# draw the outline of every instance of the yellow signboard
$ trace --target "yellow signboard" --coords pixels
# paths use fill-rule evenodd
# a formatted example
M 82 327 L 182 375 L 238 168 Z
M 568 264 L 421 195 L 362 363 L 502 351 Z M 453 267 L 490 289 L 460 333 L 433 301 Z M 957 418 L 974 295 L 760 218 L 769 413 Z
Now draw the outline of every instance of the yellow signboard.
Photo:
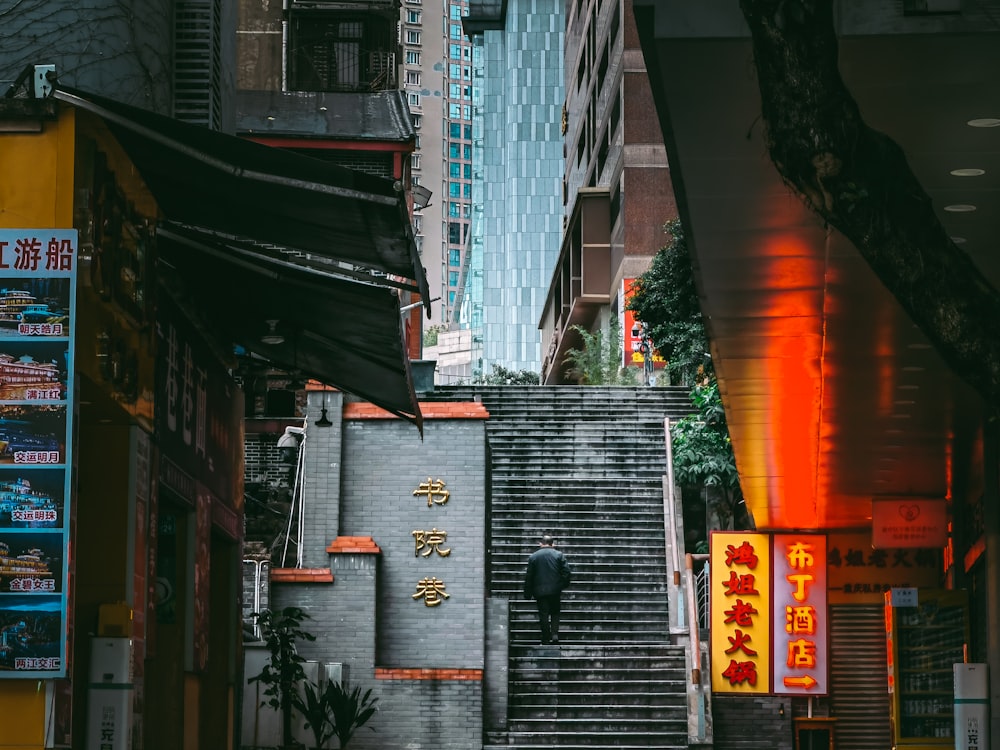
M 771 588 L 771 555 L 769 535 L 758 533 L 713 531 L 710 537 L 711 600 L 711 655 L 713 692 L 747 694 L 768 693 L 770 689 Z

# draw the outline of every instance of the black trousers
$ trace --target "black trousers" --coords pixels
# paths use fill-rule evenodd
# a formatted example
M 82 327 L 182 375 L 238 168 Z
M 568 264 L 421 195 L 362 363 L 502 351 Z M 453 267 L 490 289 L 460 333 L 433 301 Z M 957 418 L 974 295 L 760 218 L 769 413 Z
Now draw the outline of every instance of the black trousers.
M 546 644 L 558 642 L 558 637 L 560 613 L 560 594 L 536 597 L 541 639 L 541 644 Z

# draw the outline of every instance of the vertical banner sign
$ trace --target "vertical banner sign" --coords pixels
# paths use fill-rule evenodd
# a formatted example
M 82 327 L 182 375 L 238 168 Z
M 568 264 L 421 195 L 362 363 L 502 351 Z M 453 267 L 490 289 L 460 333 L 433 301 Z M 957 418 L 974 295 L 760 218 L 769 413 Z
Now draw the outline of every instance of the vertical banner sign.
M 710 537 L 711 590 L 710 597 L 712 691 L 720 693 L 765 694 L 770 692 L 770 657 L 771 611 L 770 606 L 771 560 L 769 535 L 760 533 L 713 531 Z
M 0 231 L 0 678 L 60 678 L 66 676 L 67 595 L 71 448 L 72 386 L 74 382 L 73 349 L 75 318 L 75 280 L 79 243 L 76 230 L 28 229 L 4 229 Z
M 641 322 L 637 320 L 633 311 L 628 308 L 628 303 L 633 295 L 634 278 L 624 278 L 622 284 L 622 292 L 619 298 L 619 320 L 623 321 L 623 366 L 643 367 L 647 357 L 651 356 L 653 369 L 661 369 L 666 367 L 666 360 L 656 349 L 650 352 L 651 346 L 649 341 L 643 334 L 643 327 Z
M 774 659 L 773 670 L 775 695 L 824 695 L 828 693 L 827 557 L 825 536 L 810 534 L 774 534 L 773 539 L 773 605 L 772 616 Z

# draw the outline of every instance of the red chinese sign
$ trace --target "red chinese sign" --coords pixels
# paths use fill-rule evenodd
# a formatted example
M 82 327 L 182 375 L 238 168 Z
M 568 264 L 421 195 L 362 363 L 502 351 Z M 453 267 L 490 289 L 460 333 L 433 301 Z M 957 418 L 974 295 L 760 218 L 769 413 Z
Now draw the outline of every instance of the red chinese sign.
M 800 695 L 825 695 L 828 691 L 827 648 L 827 548 L 825 536 L 813 534 L 771 534 L 744 532 L 712 532 L 710 545 L 712 634 L 711 643 L 713 693 Z

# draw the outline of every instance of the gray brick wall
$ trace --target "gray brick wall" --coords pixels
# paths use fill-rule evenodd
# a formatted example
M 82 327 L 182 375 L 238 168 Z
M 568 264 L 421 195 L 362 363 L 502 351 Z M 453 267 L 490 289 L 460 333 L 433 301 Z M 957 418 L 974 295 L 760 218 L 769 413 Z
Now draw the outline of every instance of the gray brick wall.
M 770 696 L 739 696 L 714 694 L 712 698 L 714 741 L 714 750 L 793 750 L 792 700 L 788 697 Z M 784 706 L 784 715 L 780 714 Z
M 342 395 L 325 393 L 330 427 L 314 427 L 325 394 L 314 393 L 309 395 L 305 459 L 305 506 L 304 567 L 331 567 L 334 584 L 275 584 L 271 593 L 273 607 L 299 606 L 311 616 L 305 626 L 318 640 L 301 644 L 300 652 L 306 659 L 346 664 L 351 684 L 369 688 L 380 698 L 380 710 L 371 723 L 376 732 L 361 728 L 352 741 L 351 748 L 389 750 L 469 750 L 483 746 L 483 683 L 477 680 L 411 679 L 375 679 L 375 668 L 482 670 L 485 660 L 486 436 L 483 420 L 427 420 L 422 438 L 414 425 L 396 419 L 342 420 Z M 338 536 L 372 536 L 382 554 L 328 554 L 325 549 Z M 442 549 L 451 549 L 449 556 L 415 554 L 414 532 L 434 529 L 448 533 Z M 430 577 L 442 580 L 449 598 L 433 608 L 413 596 L 421 579 Z M 427 478 L 444 481 L 450 494 L 448 503 L 427 505 L 427 498 L 412 494 Z
M 310 392 L 307 401 L 307 429 L 302 445 L 304 453 L 304 479 L 303 497 L 306 516 L 303 567 L 327 567 L 330 560 L 325 548 L 338 536 L 341 500 L 342 416 L 343 393 L 335 392 Z M 325 403 L 327 417 L 333 424 L 327 427 L 317 426 L 316 422 L 320 417 Z
M 379 710 L 371 722 L 374 732 L 366 728 L 359 729 L 350 743 L 351 750 L 471 750 L 482 747 L 482 683 L 471 681 L 378 680 L 373 694 L 380 695 Z
M 359 420 L 344 423 L 344 467 L 341 535 L 372 536 L 382 550 L 379 585 L 378 667 L 482 669 L 483 663 L 486 515 L 485 424 L 480 420 L 426 421 L 423 440 L 413 426 L 398 420 Z M 448 535 L 441 549 L 451 549 L 449 556 L 415 554 L 414 530 L 431 532 L 434 528 Z M 422 600 L 413 598 L 420 580 L 433 577 L 443 581 L 448 598 L 437 606 L 426 606 Z M 427 478 L 443 480 L 450 495 L 447 504 L 428 503 L 426 498 L 412 494 Z
M 272 590 L 272 599 L 276 608 L 295 606 L 302 608 L 309 616 L 303 627 L 317 638 L 314 642 L 302 642 L 299 652 L 305 659 L 345 664 L 348 668 L 348 677 L 352 684 L 373 685 L 375 649 L 376 577 L 378 559 L 376 555 L 330 555 L 330 564 L 334 577 L 334 584 L 275 584 Z

